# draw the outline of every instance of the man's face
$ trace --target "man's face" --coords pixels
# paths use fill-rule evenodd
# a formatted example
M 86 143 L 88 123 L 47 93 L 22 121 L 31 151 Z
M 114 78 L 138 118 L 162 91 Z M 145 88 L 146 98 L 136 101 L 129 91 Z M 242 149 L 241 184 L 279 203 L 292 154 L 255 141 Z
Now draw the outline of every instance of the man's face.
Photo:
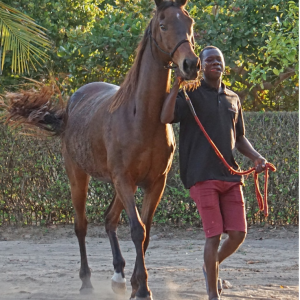
M 221 51 L 217 49 L 208 49 L 203 52 L 202 62 L 202 66 L 204 75 L 207 79 L 213 80 L 217 80 L 220 79 L 225 68 L 225 64 L 223 55 Z

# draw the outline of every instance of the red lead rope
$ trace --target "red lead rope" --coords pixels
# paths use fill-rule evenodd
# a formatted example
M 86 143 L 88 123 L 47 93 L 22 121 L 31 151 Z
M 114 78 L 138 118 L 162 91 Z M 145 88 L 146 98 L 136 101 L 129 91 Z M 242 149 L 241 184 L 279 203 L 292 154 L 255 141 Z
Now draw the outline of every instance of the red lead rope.
M 258 174 L 255 170 L 255 166 L 246 171 L 238 171 L 232 168 L 227 162 L 207 133 L 204 128 L 196 114 L 196 113 L 189 97 L 186 92 L 185 88 L 183 88 L 186 100 L 195 119 L 200 128 L 217 155 L 232 174 L 243 175 L 247 175 L 253 172 L 254 172 L 255 191 L 260 211 L 264 210 L 264 215 L 268 217 L 268 205 L 267 198 L 268 176 L 268 172 L 269 168 L 272 172 L 276 171 L 276 167 L 272 164 L 268 162 L 266 163 L 265 172 L 265 183 L 264 200 L 262 197 L 259 187 Z

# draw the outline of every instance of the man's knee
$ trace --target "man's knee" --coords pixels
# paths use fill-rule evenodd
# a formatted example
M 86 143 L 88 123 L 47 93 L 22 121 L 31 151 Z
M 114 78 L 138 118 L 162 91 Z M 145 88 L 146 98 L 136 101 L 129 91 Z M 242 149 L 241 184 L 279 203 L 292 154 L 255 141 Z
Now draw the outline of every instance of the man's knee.
M 241 231 L 228 231 L 228 235 L 230 239 L 238 244 L 242 244 L 245 239 L 246 235 L 246 233 Z
M 206 246 L 209 247 L 218 248 L 219 244 L 220 244 L 221 236 L 222 235 L 217 235 L 215 236 L 206 238 Z

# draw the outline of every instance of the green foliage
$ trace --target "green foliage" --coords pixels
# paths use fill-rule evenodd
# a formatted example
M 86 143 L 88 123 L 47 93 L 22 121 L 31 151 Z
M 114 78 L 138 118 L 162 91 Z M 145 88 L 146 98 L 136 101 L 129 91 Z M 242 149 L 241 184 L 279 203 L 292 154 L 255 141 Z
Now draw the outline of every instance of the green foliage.
M 89 82 L 96 81 L 107 81 L 113 83 L 120 84 L 133 62 L 136 48 L 144 29 L 148 22 L 150 13 L 154 7 L 154 1 L 152 5 L 145 1 L 125 1 L 110 1 L 96 0 L 74 1 L 70 0 L 60 1 L 20 0 L 22 1 L 13 1 L 13 5 L 34 18 L 40 24 L 48 29 L 48 34 L 54 42 L 54 49 L 48 52 L 50 59 L 44 69 L 39 70 L 46 78 L 50 74 L 55 76 L 60 83 L 63 93 L 71 94 L 79 87 Z M 41 11 L 34 8 L 41 7 Z M 36 74 L 35 78 L 40 76 Z
M 35 64 L 40 60 L 44 61 L 48 57 L 43 50 L 49 48 L 50 43 L 45 34 L 42 27 L 34 23 L 33 19 L 0 1 L 0 37 L 1 41 L 0 46 L 0 56 L 1 60 L 0 75 L 2 72 L 7 52 L 11 50 L 11 72 L 24 73 L 29 73 L 29 66 L 35 68 Z
M 298 110 L 298 5 L 295 1 L 273 0 L 243 0 L 227 1 L 191 0 L 186 7 L 195 21 L 196 52 L 198 53 L 205 45 L 215 45 L 223 51 L 227 65 L 226 83 L 239 94 L 245 110 Z M 126 0 L 86 0 L 82 1 L 62 0 L 3 0 L 7 3 L 35 19 L 38 24 L 48 29 L 48 34 L 54 44 L 54 48 L 47 52 L 50 58 L 46 64 L 30 76 L 38 80 L 46 80 L 49 75 L 54 75 L 60 83 L 63 93 L 70 94 L 83 84 L 93 81 L 104 81 L 120 84 L 133 62 L 137 45 L 151 17 L 155 6 L 154 1 L 136 0 L 132 1 Z M 0 77 L 0 92 L 5 87 L 24 82 L 12 75 L 6 67 L 10 64 L 9 57 L 4 67 L 4 76 Z
M 59 139 L 36 140 L 32 137 L 17 134 L 2 124 L 0 130 L 0 224 L 44 224 L 49 222 L 70 223 L 74 221 L 69 185 L 61 155 L 61 147 Z M 298 204 L 299 191 L 298 130 L 298 113 L 272 113 L 245 113 L 245 121 L 247 132 L 247 136 L 256 149 L 278 168 L 276 173 L 271 172 L 269 176 L 269 215 L 267 219 L 259 211 L 254 189 L 254 184 L 252 176 L 245 180 L 244 194 L 246 200 L 247 218 L 248 224 L 252 224 L 266 222 L 270 224 L 298 224 L 299 209 Z M 175 153 L 173 164 L 169 174 L 165 191 L 152 222 L 166 224 L 192 224 L 201 227 L 201 221 L 195 204 L 189 196 L 189 191 L 184 188 L 180 180 L 178 148 Z M 88 198 L 86 209 L 89 222 L 96 223 L 104 223 L 104 214 L 113 197 L 114 191 L 112 186 L 92 179 L 89 185 Z M 252 166 L 247 158 L 236 153 L 236 158 L 242 169 L 246 170 Z M 135 196 L 137 205 L 140 210 L 143 195 L 143 191 L 139 188 Z M 128 222 L 124 211 L 121 216 L 121 222 Z M 263 175 L 259 175 L 261 190 L 263 190 Z M 178 123 L 173 127 L 178 140 Z
M 196 22 L 195 29 L 195 38 L 201 49 L 207 45 L 215 45 L 223 51 L 227 66 L 227 72 L 225 79 L 230 87 L 238 93 L 243 103 L 244 110 L 298 110 L 298 44 L 298 7 L 295 1 L 273 0 L 253 0 L 245 1 L 241 0 L 229 1 L 220 0 L 214 1 L 189 1 L 189 9 Z
M 33 142 L 32 137 L 23 136 L 21 137 L 4 126 L 1 126 L 1 138 L 0 145 L 1 149 L 0 164 L 1 184 L 0 207 L 2 222 L 21 224 L 43 224 L 47 221 L 58 218 L 63 221 L 72 222 L 73 216 L 69 188 L 66 178 L 63 163 L 58 148 L 52 147 L 53 141 L 47 141 L 39 143 L 35 143 L 35 147 L 28 146 Z
M 250 141 L 259 152 L 271 162 L 275 164 L 277 171 L 269 174 L 268 200 L 269 206 L 269 215 L 266 221 L 271 224 L 285 224 L 298 223 L 298 216 L 299 212 L 298 208 L 299 190 L 299 165 L 298 132 L 299 124 L 297 115 L 289 113 L 263 113 L 257 114 L 248 112 L 245 116 L 247 135 Z M 257 201 L 255 195 L 254 181 L 251 177 L 245 181 L 245 192 L 247 203 L 247 211 L 249 216 L 251 216 L 253 223 L 264 221 L 263 213 L 258 213 Z M 241 155 L 237 155 L 237 161 L 241 162 L 242 168 L 244 169 L 252 167 L 248 160 Z M 263 192 L 264 188 L 264 175 L 259 175 L 261 191 Z M 293 144 L 292 140 L 297 142 Z
M 261 62 L 256 65 L 250 65 L 251 73 L 249 79 L 250 82 L 263 85 L 263 81 L 268 76 L 274 77 L 274 79 L 282 73 L 289 72 L 294 72 L 299 78 L 299 73 L 298 48 L 299 44 L 298 40 L 299 34 L 299 23 L 298 8 L 294 1 L 287 1 L 288 7 L 285 11 L 280 11 L 279 5 L 275 5 L 271 8 L 278 12 L 278 16 L 276 16 L 276 22 L 265 24 L 263 37 L 267 38 L 264 45 L 259 47 L 258 50 L 261 56 Z

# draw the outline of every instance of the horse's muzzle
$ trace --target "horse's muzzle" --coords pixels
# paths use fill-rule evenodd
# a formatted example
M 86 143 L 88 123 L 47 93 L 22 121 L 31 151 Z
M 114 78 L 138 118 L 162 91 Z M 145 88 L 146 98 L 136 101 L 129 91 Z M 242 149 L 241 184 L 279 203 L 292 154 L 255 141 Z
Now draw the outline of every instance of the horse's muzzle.
M 191 59 L 189 58 L 184 59 L 183 64 L 184 78 L 187 80 L 191 80 L 196 79 L 199 73 L 201 66 L 200 59 L 197 57 Z

